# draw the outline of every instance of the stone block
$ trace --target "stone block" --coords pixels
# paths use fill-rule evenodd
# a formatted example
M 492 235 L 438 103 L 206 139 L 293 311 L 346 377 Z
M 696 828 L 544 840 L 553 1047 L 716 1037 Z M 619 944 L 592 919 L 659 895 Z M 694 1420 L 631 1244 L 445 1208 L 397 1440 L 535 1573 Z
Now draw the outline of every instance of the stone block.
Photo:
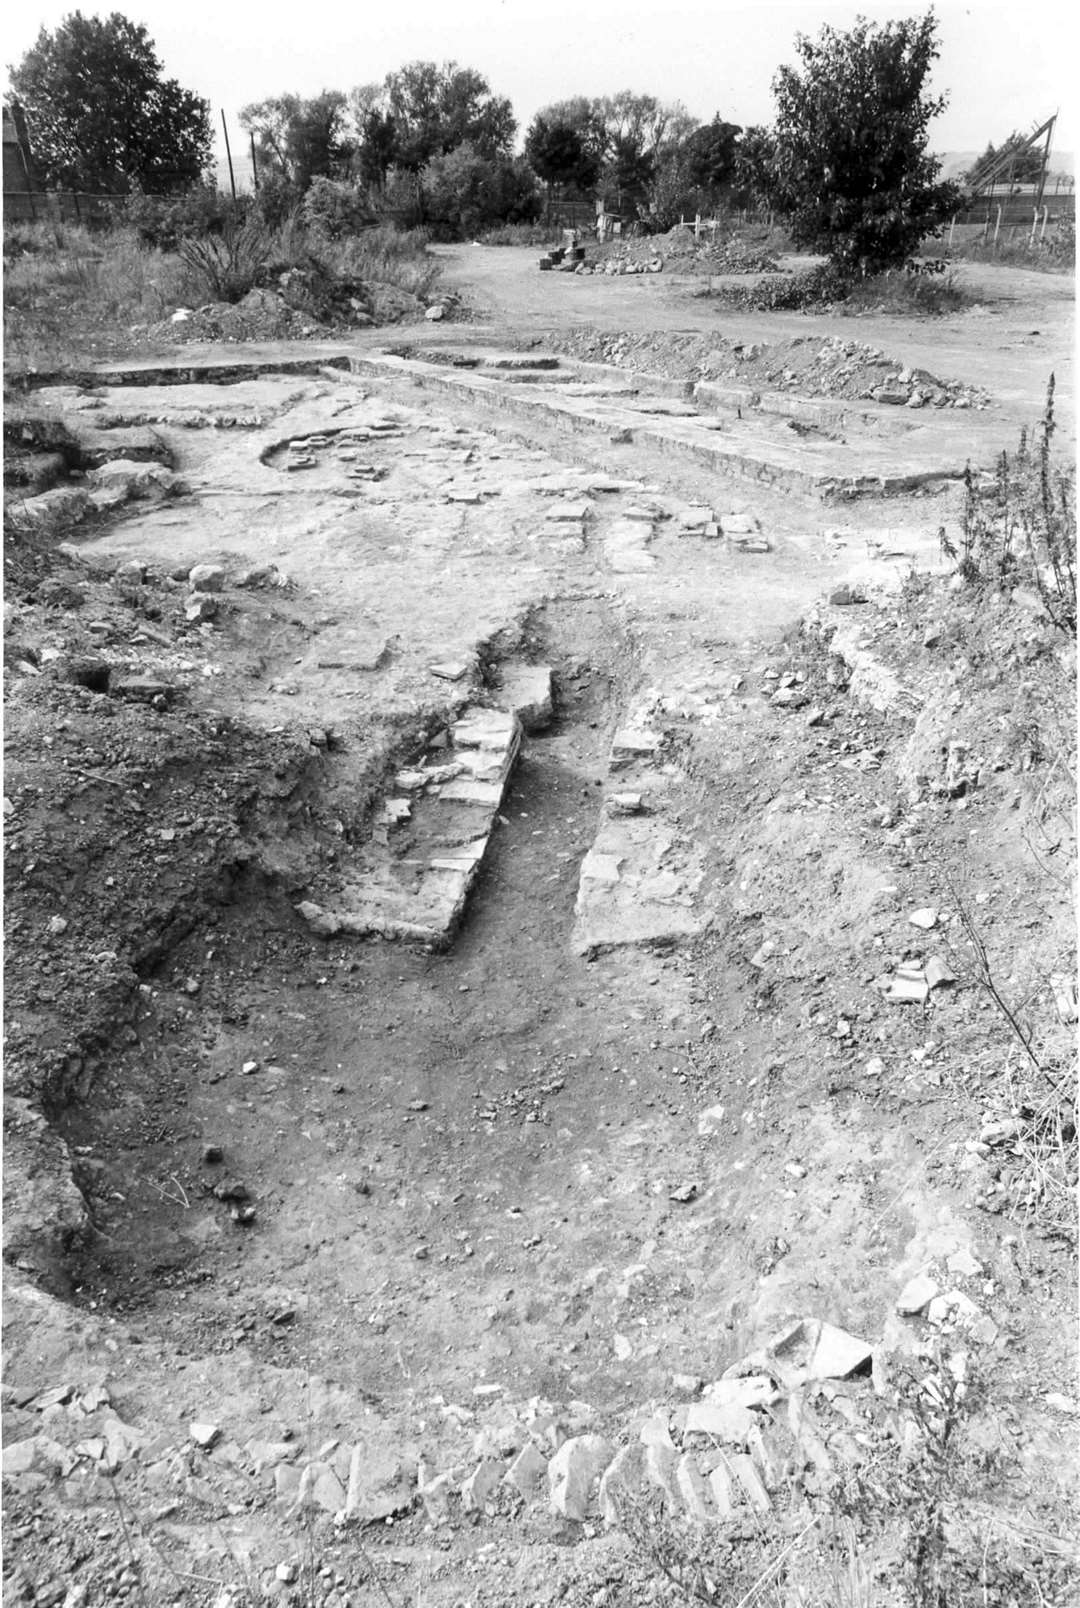
M 577 1522 L 583 1522 L 587 1516 L 594 1487 L 611 1459 L 612 1449 L 602 1436 L 592 1434 L 574 1437 L 564 1442 L 548 1465 L 549 1499 L 557 1514 Z
M 464 1482 L 461 1489 L 463 1505 L 466 1510 L 482 1513 L 486 1511 L 489 1498 L 504 1477 L 505 1469 L 503 1462 L 493 1459 L 484 1459 Z
M 673 1448 L 653 1443 L 644 1448 L 644 1472 L 647 1482 L 661 1492 L 667 1505 L 676 1512 L 681 1508 L 681 1499 L 675 1475 L 677 1459 Z
M 506 1482 L 514 1487 L 527 1503 L 535 1500 L 545 1485 L 548 1463 L 533 1443 L 527 1443 L 514 1459 L 505 1475 Z
M 716 1517 L 716 1511 L 710 1496 L 709 1487 L 692 1454 L 684 1453 L 677 1464 L 675 1474 L 676 1484 L 688 1516 L 699 1523 L 706 1522 Z
M 598 1500 L 601 1515 L 605 1524 L 614 1527 L 621 1523 L 623 1506 L 628 1501 L 632 1501 L 640 1489 L 644 1470 L 644 1447 L 636 1443 L 620 1449 L 601 1477 Z
M 689 1405 L 684 1433 L 707 1435 L 727 1444 L 745 1446 L 754 1421 L 751 1412 L 743 1404 L 733 1401 L 704 1400 Z
M 553 713 L 552 674 L 550 666 L 504 665 L 502 669 L 502 683 L 501 700 L 505 707 L 514 713 L 527 733 L 543 730 L 551 723 Z
M 217 593 L 223 590 L 225 582 L 225 570 L 221 565 L 201 564 L 192 567 L 187 573 L 187 581 L 194 591 Z

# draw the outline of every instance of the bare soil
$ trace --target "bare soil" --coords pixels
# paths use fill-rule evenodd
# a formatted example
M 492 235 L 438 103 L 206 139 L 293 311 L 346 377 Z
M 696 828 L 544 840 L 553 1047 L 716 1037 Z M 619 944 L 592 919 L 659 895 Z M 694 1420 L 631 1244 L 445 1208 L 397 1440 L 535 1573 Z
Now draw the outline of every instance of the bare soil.
M 781 1553 L 776 1602 L 1066 1606 L 1076 1592 L 1073 1031 L 1052 980 L 1073 976 L 1074 649 L 1030 596 L 950 591 L 936 531 L 958 520 L 958 492 L 843 511 L 720 479 L 697 463 L 478 409 L 464 395 L 322 368 L 207 381 L 190 346 L 178 382 L 54 386 L 20 404 L 42 415 L 150 430 L 180 483 L 64 529 L 13 530 L 6 554 L 5 1599 L 49 1608 L 104 1604 L 503 1605 L 728 1602 Z M 643 1419 L 685 1433 L 687 1405 L 797 1319 L 830 1322 L 874 1349 L 873 1375 L 805 1386 L 803 1431 L 779 1408 L 766 1511 L 684 1528 L 677 1513 L 577 1522 L 500 1484 L 471 1504 L 461 1485 L 479 1468 L 586 1433 L 633 1444 Z M 526 739 L 461 928 L 447 950 L 312 934 L 295 908 L 366 851 L 391 782 L 469 705 L 497 704 L 506 665 L 553 668 L 554 722 Z M 691 382 L 711 341 L 781 353 L 805 396 L 796 343 L 849 340 L 851 321 L 717 313 L 672 276 L 590 279 L 538 274 L 533 251 L 443 249 L 448 280 L 483 322 L 477 345 L 612 358 L 588 343 L 619 338 L 628 368 Z M 1052 368 L 1066 430 L 1072 417 L 1071 285 L 1043 276 L 965 268 L 984 307 L 938 323 L 859 319 L 859 345 L 970 400 L 973 437 L 1005 447 L 1037 416 Z M 617 733 L 647 723 L 662 748 L 642 787 L 697 937 L 575 950 L 583 864 L 625 774 L 609 767 Z M 680 510 L 703 505 L 766 536 L 768 551 L 678 533 Z M 898 970 L 938 959 L 953 978 L 910 1005 L 887 997 Z M 968 1303 L 902 1315 L 898 1295 L 921 1272 Z M 706 1558 L 697 1598 L 663 1571 L 672 1549 Z M 650 509 L 647 565 L 626 565 L 617 539 Z M 196 564 L 224 571 L 201 618 L 188 617 Z M 362 354 L 386 339 L 368 331 L 340 349 Z M 577 527 L 552 511 L 586 499 Z

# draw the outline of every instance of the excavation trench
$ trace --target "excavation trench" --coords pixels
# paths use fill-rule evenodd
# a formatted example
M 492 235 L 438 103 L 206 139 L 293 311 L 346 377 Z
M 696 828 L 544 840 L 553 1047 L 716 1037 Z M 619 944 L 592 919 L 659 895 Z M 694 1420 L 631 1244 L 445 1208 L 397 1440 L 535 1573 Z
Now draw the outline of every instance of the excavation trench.
M 57 1121 L 92 1205 L 94 1230 L 69 1267 L 77 1302 L 100 1305 L 175 1345 L 181 1357 L 236 1350 L 260 1364 L 307 1365 L 348 1389 L 387 1402 L 422 1385 L 467 1388 L 491 1374 L 516 1393 L 574 1394 L 584 1339 L 611 1295 L 598 1294 L 585 1271 L 610 1255 L 612 1236 L 635 1242 L 642 1231 L 636 1190 L 612 1201 L 601 1225 L 592 1212 L 601 1173 L 627 1185 L 621 1148 L 627 1082 L 656 1107 L 684 1043 L 672 997 L 639 985 L 664 976 L 664 960 L 646 958 L 628 995 L 619 974 L 568 957 L 581 862 L 594 837 L 629 659 L 618 621 L 601 601 L 550 603 L 528 623 L 530 649 L 555 659 L 557 715 L 549 731 L 526 739 L 455 947 L 439 956 L 412 945 L 305 938 L 285 889 L 253 878 L 177 943 L 143 987 L 132 1045 L 117 1045 L 87 1098 L 71 1103 Z

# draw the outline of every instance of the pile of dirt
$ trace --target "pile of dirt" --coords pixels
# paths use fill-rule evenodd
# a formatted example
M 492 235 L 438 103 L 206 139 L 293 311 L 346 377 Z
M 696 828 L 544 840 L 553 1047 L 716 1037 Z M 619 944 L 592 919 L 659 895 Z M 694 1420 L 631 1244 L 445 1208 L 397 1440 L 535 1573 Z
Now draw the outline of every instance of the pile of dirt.
M 388 284 L 334 279 L 317 267 L 292 267 L 274 276 L 272 283 L 251 289 L 238 303 L 212 302 L 195 309 L 182 308 L 147 331 L 148 337 L 176 345 L 215 341 L 231 344 L 254 341 L 320 339 L 337 332 L 420 319 L 427 305 L 417 297 Z
M 824 340 L 814 336 L 791 337 L 772 344 L 732 341 L 719 336 L 655 331 L 636 333 L 605 331 L 589 326 L 552 337 L 549 345 L 578 359 L 687 382 L 728 380 L 753 389 L 796 392 L 804 396 L 889 403 L 911 407 L 986 408 L 991 398 L 983 388 L 945 379 L 908 366 L 869 345 L 835 336 Z
M 280 293 L 267 289 L 252 289 L 239 303 L 212 302 L 193 310 L 181 308 L 170 318 L 150 327 L 147 333 L 150 339 L 180 345 L 213 341 L 229 344 L 257 341 L 314 339 L 324 337 L 329 328 L 307 313 L 289 305 Z

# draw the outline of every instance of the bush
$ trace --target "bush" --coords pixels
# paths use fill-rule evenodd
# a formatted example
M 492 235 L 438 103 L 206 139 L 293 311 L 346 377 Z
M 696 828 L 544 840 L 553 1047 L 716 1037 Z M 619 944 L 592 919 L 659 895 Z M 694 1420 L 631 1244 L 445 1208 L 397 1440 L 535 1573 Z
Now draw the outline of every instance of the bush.
M 303 223 L 315 237 L 326 240 L 336 241 L 358 233 L 375 220 L 365 197 L 355 186 L 319 176 L 313 180 L 300 205 L 299 214 Z
M 506 223 L 485 231 L 480 236 L 480 242 L 486 246 L 544 246 L 552 243 L 560 237 L 560 231 L 553 226 L 540 223 Z
M 133 229 L 143 244 L 165 251 L 175 251 L 182 240 L 220 233 L 243 213 L 243 203 L 235 203 L 211 187 L 200 187 L 184 195 L 172 198 L 149 196 L 137 191 L 123 201 L 116 209 L 119 223 Z
M 423 169 L 421 180 L 426 219 L 437 237 L 447 239 L 471 239 L 491 224 L 533 222 L 541 212 L 541 202 L 532 173 L 526 163 L 505 158 L 488 159 L 467 142 L 452 151 L 432 159 Z
M 253 215 L 267 228 L 273 230 L 284 226 L 300 204 L 301 195 L 295 185 L 278 173 L 268 172 L 261 177 L 253 202 Z

